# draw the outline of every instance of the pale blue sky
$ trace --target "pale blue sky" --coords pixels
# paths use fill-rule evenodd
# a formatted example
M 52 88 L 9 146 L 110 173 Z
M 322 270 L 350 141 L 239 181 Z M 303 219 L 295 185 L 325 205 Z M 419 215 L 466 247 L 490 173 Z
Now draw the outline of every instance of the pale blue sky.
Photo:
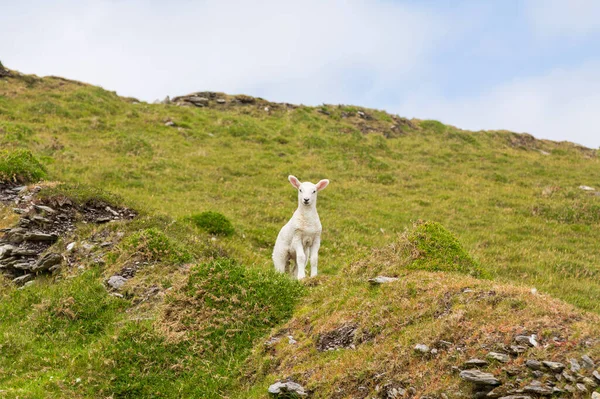
M 404 116 L 438 120 L 466 129 L 505 129 L 556 140 L 568 140 L 596 148 L 600 147 L 600 38 L 600 0 L 406 1 L 374 0 L 318 1 L 152 1 L 135 0 L 55 1 L 0 1 L 0 60 L 10 68 L 39 75 L 58 75 L 103 86 L 122 95 L 137 97 L 146 101 L 201 90 L 211 90 L 260 96 L 270 100 L 313 105 L 324 103 L 347 103 L 382 109 Z

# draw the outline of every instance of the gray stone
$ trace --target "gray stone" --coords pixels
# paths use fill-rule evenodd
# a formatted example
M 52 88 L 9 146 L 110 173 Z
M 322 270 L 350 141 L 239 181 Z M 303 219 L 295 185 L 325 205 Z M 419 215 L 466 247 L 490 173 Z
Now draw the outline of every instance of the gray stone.
M 600 399 L 600 393 L 596 392 L 593 392 L 591 396 L 591 399 Z
M 527 351 L 527 347 L 526 346 L 518 345 L 511 345 L 509 348 L 510 353 L 517 356 Z
M 26 232 L 23 236 L 23 241 L 38 242 L 53 242 L 57 240 L 58 236 L 54 234 L 48 234 L 37 231 L 33 231 L 35 232 Z
M 549 396 L 553 394 L 553 390 L 552 387 L 548 386 L 549 385 L 544 384 L 537 380 L 534 380 L 528 385 L 523 388 L 524 391 L 530 393 L 535 393 L 539 395 L 545 396 Z
M 498 398 L 501 399 L 532 399 L 532 397 L 527 395 L 508 395 L 510 396 L 505 396 Z
M 34 275 L 29 273 L 24 275 L 23 275 L 16 278 L 12 280 L 13 282 L 14 283 L 18 285 L 22 285 L 34 279 Z
M 173 127 L 177 125 L 172 121 L 170 120 L 166 122 L 165 121 L 165 126 L 169 127 Z
M 542 364 L 549 369 L 554 372 L 558 372 L 559 373 L 563 371 L 565 367 L 566 366 L 562 363 L 558 362 L 546 361 L 542 361 Z
M 564 386 L 564 390 L 571 393 L 575 393 L 576 391 L 575 387 L 574 387 L 571 385 L 568 384 Z
M 55 210 L 47 206 L 39 205 L 34 205 L 34 206 L 37 210 L 44 211 L 44 212 L 52 214 L 56 212 Z
M 424 353 L 428 353 L 430 350 L 430 349 L 427 345 L 423 344 L 417 344 L 416 346 L 415 344 L 414 350 L 418 352 Z
M 226 100 L 221 98 L 220 98 L 215 101 L 220 104 L 225 104 L 226 102 Z
M 501 353 L 493 352 L 489 352 L 487 355 L 488 358 L 504 363 L 507 363 L 510 359 L 508 355 Z
M 465 366 L 474 367 L 484 367 L 488 365 L 488 362 L 484 360 L 476 358 L 474 358 L 465 362 Z
M 532 334 L 531 336 L 527 336 L 521 335 L 516 336 L 514 340 L 519 344 L 528 346 L 535 347 L 538 345 L 536 338 L 536 335 Z
M 542 378 L 544 375 L 545 374 L 541 371 L 537 370 L 533 370 L 532 373 L 532 375 L 536 378 Z
M 561 375 L 562 375 L 564 379 L 570 382 L 577 382 L 577 378 L 576 378 L 570 374 L 565 371 L 563 371 Z
M 201 106 L 200 107 L 209 105 L 209 99 L 208 99 L 204 97 L 195 96 L 191 96 L 186 98 L 185 99 L 185 100 L 197 106 Z
M 490 373 L 485 373 L 480 371 L 476 369 L 472 369 L 468 370 L 464 370 L 460 372 L 460 378 L 467 381 L 471 382 L 477 385 L 496 386 L 501 385 L 501 382 Z
M 593 360 L 587 355 L 582 355 L 581 358 L 583 365 L 584 368 L 589 369 L 593 369 L 595 366 L 595 364 Z
M 26 232 L 25 228 L 17 227 L 16 228 L 8 229 L 5 233 L 4 240 L 5 240 L 10 243 L 13 243 L 18 244 L 24 241 L 24 235 Z
M 598 387 L 598 383 L 591 378 L 589 377 L 584 377 L 581 379 L 581 383 L 582 382 L 587 386 L 594 388 Z
M 45 271 L 61 263 L 63 259 L 62 255 L 55 253 L 48 253 L 38 260 L 38 261 L 35 265 L 31 270 L 34 272 L 40 272 Z
M 378 276 L 370 279 L 367 281 L 373 285 L 379 285 L 381 284 L 393 282 L 398 280 L 398 278 L 382 276 Z
M 600 383 L 600 373 L 596 370 L 594 370 L 592 374 L 593 378 L 598 382 Z
M 300 385 L 294 382 L 290 381 L 284 382 L 279 381 L 268 387 L 268 393 L 278 396 L 278 395 L 282 395 L 283 398 L 287 394 L 294 394 L 300 396 L 307 396 L 305 389 Z
M 10 257 L 12 253 L 12 252 L 17 248 L 12 245 L 8 244 L 3 244 L 5 245 L 0 245 L 0 259 L 2 259 Z
M 113 275 L 115 276 L 112 276 L 108 279 L 107 284 L 112 288 L 116 290 L 120 289 L 126 282 L 128 280 L 123 277 L 118 275 Z
M 563 371 L 562 374 L 563 378 L 568 381 L 571 382 L 577 382 L 577 378 L 570 374 L 566 371 Z
M 540 370 L 542 366 L 542 365 L 539 361 L 532 359 L 528 359 L 525 364 L 526 364 L 527 367 L 533 370 Z
M 588 391 L 587 387 L 583 384 L 581 383 L 577 383 L 576 386 L 577 391 L 584 393 Z
M 573 358 L 569 359 L 568 359 L 570 364 L 570 368 L 572 372 L 577 373 L 581 368 L 581 367 L 577 360 Z

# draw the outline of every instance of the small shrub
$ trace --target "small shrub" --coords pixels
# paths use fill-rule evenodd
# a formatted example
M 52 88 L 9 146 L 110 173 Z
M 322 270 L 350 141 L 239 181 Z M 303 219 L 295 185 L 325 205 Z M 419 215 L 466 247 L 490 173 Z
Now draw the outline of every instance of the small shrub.
M 193 224 L 211 234 L 229 236 L 234 233 L 234 228 L 230 221 L 223 215 L 217 212 L 209 211 L 208 211 L 193 215 L 189 218 Z
M 46 176 L 46 169 L 33 155 L 29 150 L 16 150 L 14 151 L 0 151 L 0 183 L 14 182 L 19 183 L 27 183 L 27 182 L 40 180 Z
M 426 221 L 418 221 L 413 225 L 413 230 L 408 233 L 406 237 L 410 244 L 411 254 L 413 261 L 407 266 L 410 268 L 431 271 L 449 271 L 458 272 L 480 277 L 484 277 L 484 272 L 480 266 L 464 249 L 454 235 L 447 230 L 439 223 Z

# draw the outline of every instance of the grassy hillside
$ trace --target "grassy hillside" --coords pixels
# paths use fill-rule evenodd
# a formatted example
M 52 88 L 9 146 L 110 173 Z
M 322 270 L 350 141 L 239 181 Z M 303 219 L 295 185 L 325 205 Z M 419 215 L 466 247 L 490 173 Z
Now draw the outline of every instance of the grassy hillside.
M 205 93 L 209 103 L 202 107 L 144 103 L 89 85 L 58 78 L 40 78 L 14 73 L 0 80 L 0 146 L 6 151 L 0 161 L 0 178 L 35 180 L 40 177 L 72 184 L 42 190 L 40 201 L 53 205 L 59 197 L 85 203 L 86 187 L 100 188 L 116 195 L 141 214 L 136 219 L 98 226 L 81 225 L 77 232 L 54 245 L 63 252 L 69 242 L 91 242 L 99 233 L 115 244 L 106 250 L 99 238 L 91 254 L 84 249 L 62 273 L 19 291 L 7 281 L 0 295 L 2 351 L 8 353 L 0 367 L 0 391 L 11 397 L 43 397 L 46 391 L 73 397 L 217 397 L 237 391 L 260 397 L 270 381 L 295 375 L 326 398 L 337 385 L 322 380 L 329 374 L 343 381 L 396 359 L 379 354 L 380 348 L 410 348 L 420 330 L 428 344 L 444 338 L 426 312 L 442 293 L 436 283 L 453 292 L 466 288 L 507 293 L 487 310 L 501 309 L 488 321 L 477 302 L 464 304 L 463 314 L 478 321 L 462 332 L 481 335 L 487 322 L 503 324 L 513 308 L 519 310 L 518 318 L 534 320 L 523 330 L 544 329 L 556 306 L 567 320 L 573 314 L 583 323 L 568 334 L 592 334 L 600 308 L 599 195 L 579 188 L 582 184 L 600 189 L 597 151 L 508 132 L 469 132 L 434 121 L 408 120 L 380 111 L 340 105 L 310 107 L 276 104 L 252 97 Z M 289 173 L 313 182 L 328 177 L 332 184 L 320 194 L 318 208 L 324 228 L 319 266 L 322 276 L 301 286 L 271 272 L 270 252 L 278 231 L 295 209 L 295 192 L 286 180 Z M 308 348 L 319 333 L 349 320 L 379 332 L 403 325 L 404 313 L 421 315 L 412 331 L 387 333 L 354 351 L 321 355 Z M 264 359 L 261 336 L 290 318 L 286 330 L 310 329 L 293 335 L 300 343 Z M 376 317 L 390 320 L 377 328 L 373 319 L 388 297 L 364 285 L 366 278 L 382 273 L 403 277 L 387 312 Z M 104 279 L 137 263 L 147 265 L 126 283 L 123 298 L 111 296 L 103 287 Z M 212 234 L 202 227 L 204 211 L 219 212 L 232 222 L 232 234 Z M 29 174 L 13 168 L 15 150 L 30 150 L 42 164 L 24 165 Z M 575 308 L 547 299 L 527 302 L 523 296 L 532 288 L 568 303 Z M 439 392 L 444 382 L 423 380 L 418 392 Z M 0 229 L 17 222 L 10 208 L 0 212 Z M 347 370 L 327 370 L 327 363 L 341 357 Z M 239 372 L 253 345 L 254 349 L 246 374 Z M 94 263 L 93 251 L 98 251 L 105 262 Z M 287 294 L 277 297 L 269 287 L 278 287 Z M 306 375 L 308 369 L 320 370 L 318 375 Z M 457 387 L 457 376 L 445 385 Z M 252 318 L 258 308 L 265 318 Z M 412 225 L 420 219 L 436 223 Z M 483 337 L 472 345 L 487 344 Z

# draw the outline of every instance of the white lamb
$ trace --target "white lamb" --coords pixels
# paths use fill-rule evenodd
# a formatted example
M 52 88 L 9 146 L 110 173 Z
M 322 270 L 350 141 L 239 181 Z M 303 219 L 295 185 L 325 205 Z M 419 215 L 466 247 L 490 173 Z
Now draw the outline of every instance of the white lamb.
M 317 276 L 318 254 L 322 226 L 316 208 L 317 192 L 324 189 L 330 182 L 326 179 L 322 180 L 315 184 L 308 182 L 301 183 L 296 177 L 291 175 L 287 178 L 293 186 L 298 189 L 298 207 L 289 221 L 279 232 L 273 252 L 273 258 L 275 269 L 282 273 L 288 272 L 299 280 L 306 277 L 305 269 L 310 259 L 311 277 Z M 295 260 L 295 268 L 291 269 L 290 260 Z

